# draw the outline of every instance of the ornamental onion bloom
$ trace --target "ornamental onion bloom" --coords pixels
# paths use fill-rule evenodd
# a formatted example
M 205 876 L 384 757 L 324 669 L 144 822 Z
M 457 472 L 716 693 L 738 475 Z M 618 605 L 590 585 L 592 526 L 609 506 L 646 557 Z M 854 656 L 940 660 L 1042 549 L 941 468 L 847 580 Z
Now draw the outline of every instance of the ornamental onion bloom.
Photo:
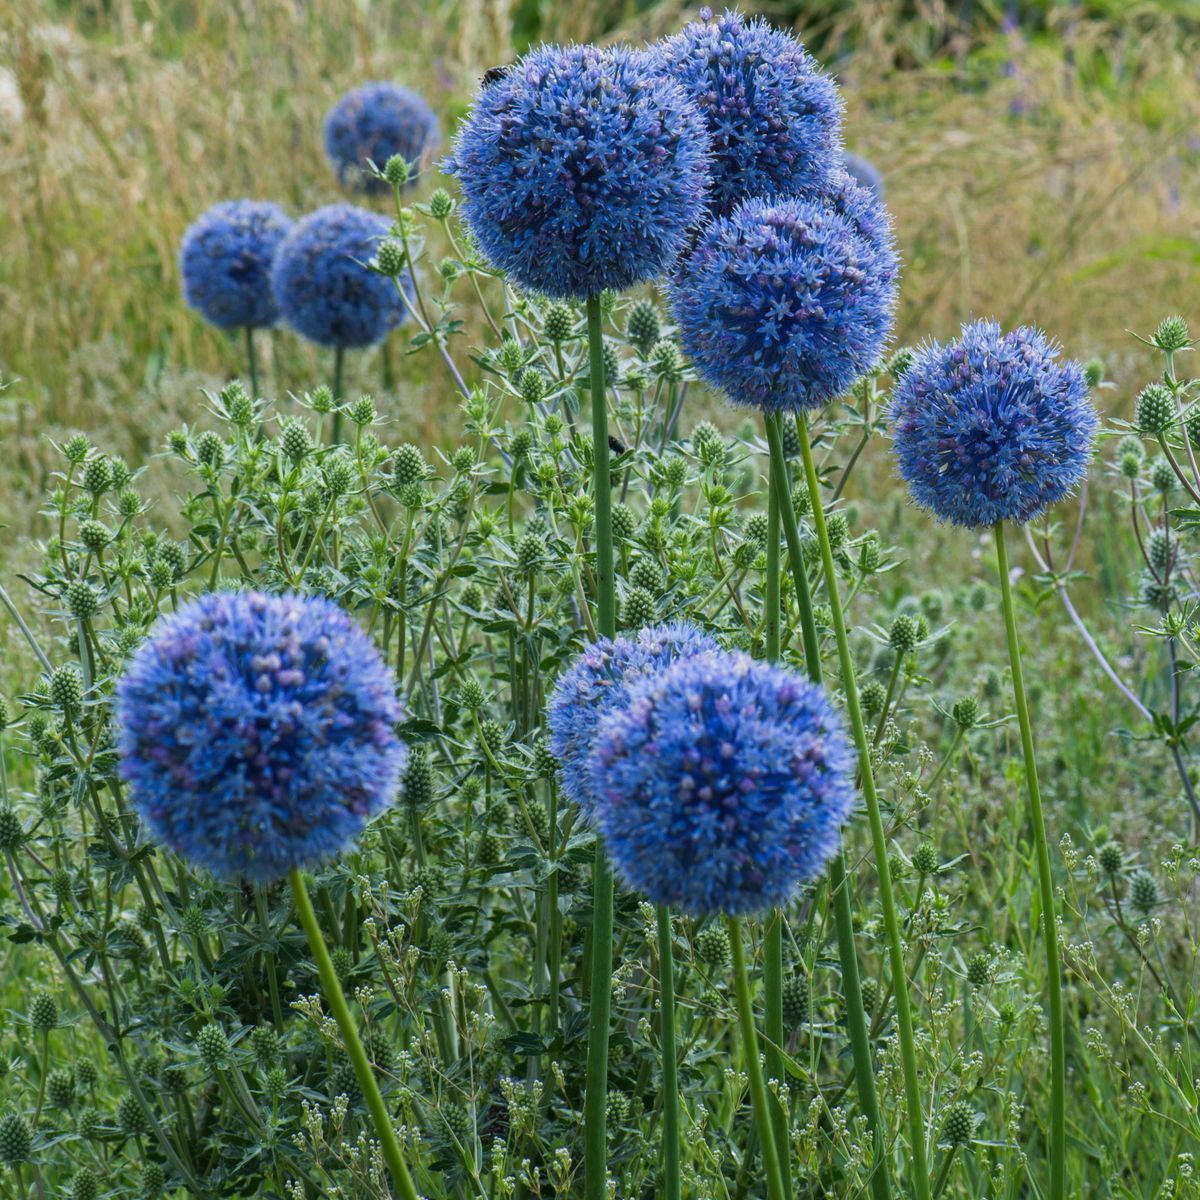
M 415 184 L 419 171 L 440 141 L 437 118 L 425 100 L 414 91 L 386 82 L 373 82 L 348 91 L 327 114 L 324 126 L 324 142 L 327 155 L 341 182 L 359 186 L 368 191 L 380 193 L 389 191 L 388 185 L 367 172 L 368 159 L 381 170 L 392 155 L 400 155 L 413 169 L 407 186 Z
M 658 672 L 676 659 L 719 649 L 716 641 L 690 624 L 679 623 L 641 629 L 634 638 L 600 639 L 588 645 L 568 670 L 559 679 L 546 707 L 551 750 L 561 763 L 560 778 L 564 794 L 587 814 L 593 807 L 587 779 L 587 766 L 596 730 L 604 715 L 624 702 L 629 685 L 647 674 Z
M 271 265 L 277 248 L 294 223 L 278 205 L 268 202 L 239 200 L 217 203 L 185 230 L 179 254 L 184 300 L 210 323 L 223 329 L 267 327 L 276 323 L 280 314 L 270 286 Z
M 898 468 L 916 502 L 943 521 L 969 528 L 988 526 L 1000 520 L 1027 523 L 1070 494 L 1086 475 L 1097 421 L 1080 364 L 1059 359 L 1059 349 L 1036 329 L 1022 327 L 1005 334 L 993 320 L 964 325 L 960 341 L 945 346 L 934 341 L 921 349 L 895 389 L 890 413 Z
M 589 764 L 589 780 L 595 799 L 595 820 L 620 879 L 652 900 L 697 917 L 717 912 L 733 915 L 757 913 L 788 902 L 800 882 L 817 876 L 838 847 L 840 828 L 854 808 L 853 759 L 846 735 L 823 690 L 792 671 L 753 660 L 746 654 L 717 652 L 691 656 L 630 686 L 626 702 L 609 712 L 599 726 Z
M 280 245 L 273 267 L 271 281 L 275 298 L 285 320 L 302 335 L 321 345 L 346 348 L 367 346 L 378 342 L 407 317 L 407 310 L 392 280 L 366 266 L 389 231 L 389 223 L 377 214 L 346 204 L 332 204 L 319 209 L 300 220 Z M 406 292 L 411 295 L 411 280 L 406 272 L 401 278 Z
M 819 407 L 841 394 L 878 363 L 890 335 L 897 292 L 898 265 L 885 215 L 863 216 L 875 202 L 844 175 L 839 178 L 840 199 L 798 198 L 776 201 L 752 200 L 706 227 L 698 243 L 671 280 L 672 305 L 685 350 L 703 379 L 724 391 L 732 402 L 772 411 Z
M 707 9 L 703 17 L 660 45 L 671 74 L 700 109 L 712 138 L 713 154 L 711 208 L 716 215 L 728 215 L 740 202 L 752 198 L 774 198 L 823 189 L 841 163 L 842 104 L 835 85 L 797 39 L 759 19 L 749 20 L 732 10 L 715 19 Z
M 700 114 L 678 85 L 664 77 L 662 58 L 653 52 L 614 48 L 542 46 L 527 55 L 484 88 L 460 132 L 445 169 L 461 179 L 464 217 L 486 257 L 520 284 L 554 298 L 582 299 L 606 289 L 621 290 L 664 274 L 684 247 L 689 229 L 703 214 L 708 184 L 709 138 Z
M 401 712 L 390 673 L 371 639 L 343 610 L 322 597 L 228 592 L 207 594 L 161 620 L 132 661 L 117 690 L 122 778 L 129 784 L 135 806 L 154 837 L 191 862 L 230 880 L 270 881 L 341 852 L 394 797 L 407 752 L 393 731 Z

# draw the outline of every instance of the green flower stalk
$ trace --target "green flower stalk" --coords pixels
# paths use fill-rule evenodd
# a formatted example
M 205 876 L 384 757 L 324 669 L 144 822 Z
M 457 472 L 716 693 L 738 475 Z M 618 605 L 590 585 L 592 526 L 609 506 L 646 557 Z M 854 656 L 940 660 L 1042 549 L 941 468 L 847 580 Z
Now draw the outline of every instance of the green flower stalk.
M 1066 1193 L 1065 1085 L 1065 1033 L 1055 891 L 1043 812 L 1032 727 L 1024 685 L 1004 526 L 1004 521 L 997 521 L 994 528 L 1007 643 L 1021 739 L 1038 871 L 1038 880 L 1045 938 L 1051 1048 L 1050 1197 L 1060 1200 Z
M 862 789 L 871 833 L 891 969 L 910 1138 L 912 1194 L 919 1200 L 930 1200 L 930 1183 L 921 1095 L 904 952 L 890 870 L 886 833 L 876 790 L 871 757 L 871 743 L 864 723 L 831 544 L 805 415 L 801 414 L 797 421 L 805 474 L 827 587 L 828 600 L 836 640 L 849 721 L 859 759 Z
M 303 875 L 298 868 L 293 868 L 288 876 L 298 915 L 316 963 L 324 994 L 336 1021 L 369 1112 L 375 1133 L 380 1142 L 384 1158 L 402 1200 L 419 1200 L 388 1111 L 340 984 L 309 897 Z
M 607 1195 L 607 1082 L 613 955 L 613 875 L 602 840 L 596 839 L 593 873 L 593 904 L 586 1091 L 585 1096 L 585 1200 L 604 1200 Z M 599 295 L 589 295 L 586 305 L 590 366 L 593 442 L 593 478 L 597 589 L 597 631 L 600 636 L 616 636 L 616 610 L 608 420 L 603 357 L 602 315 Z M 664 988 L 670 984 L 670 976 L 664 972 Z
M 839 849 L 830 866 L 830 894 L 834 915 L 857 1094 L 873 1138 L 874 1159 L 871 1180 L 873 1200 L 890 1200 L 892 1191 L 874 1075 L 874 1066 L 862 996 L 854 931 L 851 884 L 846 871 L 844 850 Z M 812 681 L 821 683 L 823 674 L 809 588 L 791 496 L 790 480 L 783 448 L 782 417 L 777 413 L 763 417 L 770 455 L 768 524 L 769 528 L 767 596 L 768 608 L 767 628 L 768 653 L 772 653 L 771 630 L 773 621 L 778 631 L 779 597 L 779 521 L 782 516 L 799 609 L 807 670 Z M 776 1002 L 772 993 L 775 981 L 774 948 L 768 940 L 767 955 L 767 1035 L 774 1040 L 776 1027 L 782 1046 L 782 946 L 779 950 L 778 982 L 779 998 Z M 778 1003 L 778 1026 L 773 1026 L 774 1004 Z

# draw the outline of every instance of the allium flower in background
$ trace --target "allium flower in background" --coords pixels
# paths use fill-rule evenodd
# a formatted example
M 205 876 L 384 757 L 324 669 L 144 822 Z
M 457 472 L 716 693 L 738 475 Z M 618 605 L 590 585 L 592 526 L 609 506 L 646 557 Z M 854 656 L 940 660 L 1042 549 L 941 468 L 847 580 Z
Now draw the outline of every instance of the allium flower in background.
M 188 860 L 230 880 L 269 881 L 337 854 L 395 797 L 406 754 L 393 729 L 401 714 L 391 674 L 368 635 L 342 610 L 324 598 L 229 592 L 208 594 L 162 619 L 134 658 L 117 688 L 122 777 L 129 783 L 134 804 L 154 837 Z
M 897 261 L 885 214 L 866 219 L 862 214 L 874 201 L 842 175 L 839 182 L 846 198 L 841 209 L 817 199 L 753 200 L 707 226 L 694 250 L 671 279 L 672 304 L 683 345 L 700 376 L 725 391 L 732 402 L 772 411 L 819 407 L 841 394 L 880 360 L 891 331 L 897 292 Z
M 588 785 L 587 768 L 596 731 L 603 716 L 624 702 L 630 684 L 649 674 L 655 674 L 678 659 L 718 648 L 718 642 L 688 623 L 677 623 L 641 629 L 634 638 L 600 639 L 590 644 L 559 679 L 546 707 L 551 749 L 560 763 L 560 777 L 564 794 L 587 814 L 593 807 Z
M 787 903 L 801 881 L 816 877 L 839 846 L 840 829 L 854 807 L 853 759 L 847 738 L 822 689 L 789 670 L 753 660 L 745 654 L 717 652 L 691 656 L 631 686 L 625 703 L 610 711 L 600 723 L 589 765 L 589 781 L 595 797 L 595 819 L 620 879 L 652 900 L 697 917 L 715 912 L 744 916 Z
M 862 184 L 847 170 L 839 170 L 833 174 L 825 187 L 818 193 L 811 193 L 806 198 L 823 203 L 852 224 L 856 232 L 878 251 L 875 269 L 885 277 L 895 280 L 899 273 L 899 264 L 890 214 L 880 195 Z
M 843 166 L 845 171 L 861 186 L 878 198 L 882 199 L 884 192 L 884 184 L 881 172 L 868 160 L 861 156 L 846 152 L 843 156 Z
M 327 114 L 324 126 L 324 142 L 327 155 L 341 182 L 379 193 L 390 191 L 388 184 L 367 173 L 368 160 L 382 170 L 389 157 L 400 155 L 413 169 L 408 185 L 412 186 L 440 140 L 437 118 L 425 100 L 414 91 L 386 82 L 372 82 L 347 92 Z
M 280 316 L 270 283 L 272 261 L 279 245 L 294 224 L 289 216 L 275 203 L 246 200 L 219 202 L 204 213 L 186 231 L 180 245 L 180 266 L 185 302 L 213 325 L 227 329 L 264 327 L 274 325 Z
M 922 348 L 897 385 L 890 410 L 897 464 L 914 500 L 941 520 L 965 527 L 984 527 L 1003 519 L 1025 524 L 1070 494 L 1086 475 L 1097 421 L 1080 364 L 1060 359 L 1058 348 L 1036 329 L 1022 327 L 1005 334 L 996 322 L 980 321 L 963 326 L 961 340 L 946 346 L 935 342 Z
M 372 271 L 366 265 L 391 227 L 383 217 L 349 204 L 333 204 L 319 209 L 301 219 L 280 245 L 273 267 L 271 281 L 275 299 L 285 320 L 302 335 L 321 345 L 346 348 L 369 346 L 379 341 L 407 316 L 407 310 L 391 279 Z M 401 277 L 407 293 L 411 294 L 411 281 L 406 273 Z
M 709 140 L 702 117 L 677 84 L 664 77 L 661 57 L 649 51 L 547 46 L 533 51 L 484 88 L 462 127 L 445 169 L 458 176 L 464 193 L 464 218 L 487 258 L 523 286 L 555 298 L 581 299 L 606 289 L 621 290 L 664 274 L 684 247 L 688 231 L 702 215 L 708 186 Z
M 795 37 L 758 19 L 748 20 L 731 10 L 715 20 L 711 13 L 660 44 L 670 72 L 701 110 L 713 142 L 711 209 L 718 215 L 728 215 L 740 202 L 752 198 L 774 198 L 822 189 L 841 164 L 841 101 L 834 83 Z

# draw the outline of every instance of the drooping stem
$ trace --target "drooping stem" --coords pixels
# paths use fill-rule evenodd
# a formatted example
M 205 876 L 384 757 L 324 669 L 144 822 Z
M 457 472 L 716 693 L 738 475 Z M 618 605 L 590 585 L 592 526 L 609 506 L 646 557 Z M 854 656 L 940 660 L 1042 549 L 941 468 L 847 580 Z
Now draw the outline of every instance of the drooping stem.
M 660 904 L 656 914 L 660 985 L 660 1040 L 662 1060 L 663 1142 L 663 1200 L 681 1200 L 679 1092 L 678 1088 L 675 1016 L 675 987 L 671 919 L 669 908 Z
M 259 383 L 254 332 L 251 326 L 245 326 L 245 342 L 248 370 L 251 385 L 252 399 L 257 401 L 259 397 Z
M 910 1136 L 912 1194 L 919 1200 L 930 1200 L 930 1183 L 920 1085 L 903 946 L 890 871 L 886 834 L 874 779 L 870 745 L 861 710 L 853 661 L 814 459 L 806 420 L 802 415 L 797 424 L 806 479 L 826 581 L 827 595 L 837 648 L 849 722 L 859 761 L 862 789 L 870 827 L 891 971 Z
M 752 1106 L 758 1131 L 767 1183 L 768 1200 L 784 1200 L 783 1176 L 774 1135 L 773 1122 L 759 1056 L 757 1033 L 755 1028 L 752 996 L 745 966 L 741 924 L 737 918 L 730 916 L 727 920 L 732 956 L 732 962 L 745 1070 L 749 1081 Z
M 340 345 L 335 348 L 333 380 L 333 400 L 334 404 L 332 426 L 331 444 L 336 446 L 341 442 L 342 406 L 342 387 L 345 349 Z
M 294 867 L 288 875 L 298 914 L 317 967 L 324 994 L 340 1031 L 370 1115 L 375 1135 L 380 1143 L 385 1161 L 402 1200 L 419 1200 L 405 1161 L 393 1125 L 335 971 L 308 894 L 303 874 Z
M 862 996 L 853 922 L 853 904 L 851 884 L 846 871 L 844 852 L 839 850 L 830 867 L 830 895 L 834 910 L 835 925 L 856 1086 L 860 1104 L 873 1136 L 874 1158 L 871 1183 L 874 1200 L 891 1200 L 891 1184 L 876 1090 L 873 1060 Z M 803 629 L 807 671 L 813 682 L 822 683 L 822 673 L 810 593 L 802 555 L 795 513 L 791 503 L 790 487 L 778 415 L 765 418 L 771 462 L 771 495 L 780 497 L 782 502 L 776 511 L 782 515 Z
M 584 1116 L 585 1158 L 584 1200 L 607 1200 L 607 1138 L 606 1121 L 608 1056 L 612 977 L 613 887 L 611 868 L 601 839 L 596 840 L 593 873 L 593 898 L 586 1091 Z M 613 553 L 607 403 L 604 376 L 602 326 L 599 296 L 590 296 L 587 301 L 587 324 L 589 344 L 593 442 L 593 476 L 597 593 L 596 629 L 601 636 L 614 637 L 616 628 L 615 583 Z
M 1021 735 L 1031 819 L 1037 862 L 1048 975 L 1051 1067 L 1050 1184 L 1048 1192 L 1049 1200 L 1064 1200 L 1066 1179 L 1065 1140 L 1065 1034 L 1054 885 L 1042 807 L 1032 728 L 1024 685 L 1004 526 L 1003 522 L 997 522 L 995 528 L 997 558 L 1014 695 Z

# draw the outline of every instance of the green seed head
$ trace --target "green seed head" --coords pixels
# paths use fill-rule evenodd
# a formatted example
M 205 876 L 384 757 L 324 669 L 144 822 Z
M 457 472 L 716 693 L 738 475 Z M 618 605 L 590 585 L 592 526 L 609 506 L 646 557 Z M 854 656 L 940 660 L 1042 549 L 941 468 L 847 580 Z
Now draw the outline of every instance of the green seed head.
M 547 377 L 543 371 L 536 367 L 523 368 L 518 378 L 518 386 L 522 401 L 528 406 L 533 407 L 539 404 L 545 399 L 548 389 L 548 382 Z
M 126 1094 L 121 1099 L 118 1105 L 117 1116 L 118 1126 L 127 1137 L 137 1137 L 147 1132 L 149 1127 L 145 1114 L 136 1097 L 131 1094 Z
M 626 326 L 626 331 L 629 341 L 634 344 L 644 357 L 648 354 L 660 337 L 661 326 L 658 311 L 654 304 L 648 301 L 639 301 L 630 310 Z
M 977 952 L 967 961 L 966 974 L 968 982 L 971 986 L 978 989 L 986 986 L 991 982 L 993 971 L 993 962 L 991 956 L 985 952 Z
M 1151 384 L 1144 388 L 1139 394 L 1135 402 L 1135 419 L 1140 432 L 1155 437 L 1165 433 L 1175 421 L 1175 407 L 1172 395 L 1166 387 L 1160 384 Z
M 1175 489 L 1177 481 L 1175 473 L 1168 460 L 1164 457 L 1156 460 L 1151 471 L 1151 483 L 1153 488 L 1165 496 Z
M 68 1109 L 74 1101 L 75 1091 L 75 1077 L 73 1072 L 67 1069 L 56 1069 L 47 1076 L 46 1087 L 46 1094 L 49 1101 L 52 1106 L 59 1109 Z
M 698 959 L 711 968 L 719 968 L 729 964 L 731 957 L 731 945 L 728 933 L 722 925 L 707 925 L 697 933 L 695 940 L 695 951 Z
M 403 774 L 403 794 L 409 804 L 423 808 L 432 802 L 434 789 L 434 775 L 432 762 L 427 748 L 422 744 L 411 746 Z
M 670 340 L 659 340 L 650 349 L 648 359 L 651 370 L 668 382 L 675 382 L 683 377 L 683 360 L 678 346 Z
M 942 1133 L 945 1142 L 951 1146 L 961 1146 L 966 1144 L 972 1139 L 976 1124 L 976 1112 L 966 1101 L 956 1101 L 949 1106 L 944 1117 Z
M 64 444 L 62 448 L 64 456 L 71 465 L 79 465 L 85 461 L 91 449 L 91 442 L 84 433 L 77 433 L 70 436 Z
M 72 1180 L 70 1195 L 72 1200 L 97 1200 L 99 1193 L 99 1181 L 93 1170 L 87 1167 L 82 1167 L 77 1171 Z
M 877 680 L 869 680 L 862 685 L 860 693 L 860 701 L 863 712 L 869 716 L 874 716 L 881 712 L 886 699 L 886 690 L 883 684 Z
M 927 842 L 919 844 L 912 854 L 912 867 L 919 875 L 928 876 L 936 874 L 939 869 L 939 865 L 937 853 L 932 843 Z
M 85 620 L 95 615 L 99 608 L 100 603 L 98 594 L 92 586 L 84 580 L 74 580 L 67 588 L 65 595 L 66 605 L 72 616 L 79 620 Z
M 434 220 L 445 221 L 452 215 L 455 207 L 455 202 L 448 192 L 442 188 L 436 188 L 429 198 L 428 205 L 430 215 Z
M 1153 875 L 1146 871 L 1140 870 L 1135 873 L 1130 881 L 1130 898 L 1133 905 L 1137 910 L 1143 913 L 1148 913 L 1157 906 L 1159 899 L 1159 891 L 1157 883 Z
M 1102 845 L 1097 854 L 1097 860 L 1102 870 L 1109 876 L 1114 876 L 1120 873 L 1124 865 L 1124 852 L 1120 844 L 1114 840 L 1109 840 Z
M 199 462 L 208 467 L 214 469 L 218 468 L 224 464 L 227 451 L 225 443 L 217 433 L 210 430 L 202 433 L 196 438 L 196 455 Z
M 350 405 L 348 412 L 351 422 L 358 427 L 365 427 L 373 424 L 376 419 L 377 413 L 375 401 L 371 395 L 363 394 Z
M 979 717 L 979 705 L 977 699 L 973 696 L 965 696 L 954 702 L 952 709 L 952 716 L 957 726 L 964 731 L 969 730 L 977 724 Z
M 409 180 L 411 173 L 410 165 L 401 154 L 393 154 L 386 161 L 383 171 L 386 181 L 394 188 L 403 187 Z
M 157 1163 L 150 1162 L 143 1165 L 140 1173 L 139 1184 L 139 1192 L 143 1200 L 152 1200 L 160 1195 L 165 1184 L 165 1175 L 162 1166 Z
M 100 520 L 87 520 L 80 525 L 79 532 L 79 539 L 86 549 L 94 553 L 98 553 L 108 545 L 112 538 L 111 530 Z
M 523 574 L 529 576 L 534 575 L 545 560 L 547 549 L 545 541 L 539 534 L 530 532 L 523 535 L 518 542 L 516 549 L 517 568 Z
M 612 508 L 612 520 L 614 539 L 621 541 L 628 541 L 634 536 L 636 529 L 636 518 L 632 510 L 627 504 L 619 503 Z
M 51 677 L 49 687 L 51 701 L 57 709 L 68 714 L 76 712 L 82 703 L 83 693 L 83 682 L 79 668 L 72 662 L 56 668 Z
M 1173 352 L 1181 350 L 1190 344 L 1189 330 L 1186 321 L 1180 316 L 1168 316 L 1162 321 L 1153 335 L 1152 340 L 1157 347 L 1166 352 Z
M 249 1045 L 256 1064 L 261 1068 L 265 1069 L 270 1067 L 278 1061 L 280 1054 L 280 1042 L 278 1034 L 272 1027 L 260 1025 L 255 1027 L 250 1034 Z
M 918 616 L 910 613 L 902 613 L 894 619 L 889 631 L 889 645 L 900 655 L 907 654 L 915 650 L 921 639 L 920 622 Z
M 223 1069 L 227 1062 L 230 1049 L 228 1039 L 219 1025 L 211 1023 L 201 1029 L 196 1038 L 197 1051 L 202 1061 L 209 1071 L 214 1073 Z
M 35 1033 L 42 1034 L 48 1033 L 57 1026 L 59 1013 L 57 1002 L 49 993 L 43 991 L 35 994 L 32 998 L 28 1015 L 31 1027 Z
M 405 252 L 402 242 L 393 238 L 388 238 L 380 242 L 375 254 L 375 267 L 380 274 L 394 279 L 404 271 L 405 265 Z
M 565 304 L 556 302 L 551 304 L 545 311 L 543 323 L 543 332 L 548 340 L 555 343 L 559 343 L 568 339 L 572 334 L 575 324 L 575 317 L 571 309 Z
M 0 1119 L 0 1162 L 13 1167 L 30 1160 L 32 1149 L 32 1131 L 24 1116 L 10 1112 Z
M 811 997 L 808 977 L 801 973 L 793 973 L 783 980 L 782 995 L 782 1005 L 785 1024 L 794 1029 L 809 1019 Z
M 88 462 L 85 469 L 83 479 L 84 487 L 94 495 L 101 495 L 111 487 L 113 481 L 111 468 L 108 459 L 103 456 L 97 456 Z
M 624 598 L 621 608 L 622 626 L 627 629 L 640 629 L 654 623 L 657 617 L 657 608 L 654 596 L 648 589 L 633 586 Z
M 427 467 L 421 451 L 417 446 L 410 443 L 403 445 L 396 451 L 392 465 L 393 477 L 396 488 L 400 489 L 421 483 L 426 477 Z

